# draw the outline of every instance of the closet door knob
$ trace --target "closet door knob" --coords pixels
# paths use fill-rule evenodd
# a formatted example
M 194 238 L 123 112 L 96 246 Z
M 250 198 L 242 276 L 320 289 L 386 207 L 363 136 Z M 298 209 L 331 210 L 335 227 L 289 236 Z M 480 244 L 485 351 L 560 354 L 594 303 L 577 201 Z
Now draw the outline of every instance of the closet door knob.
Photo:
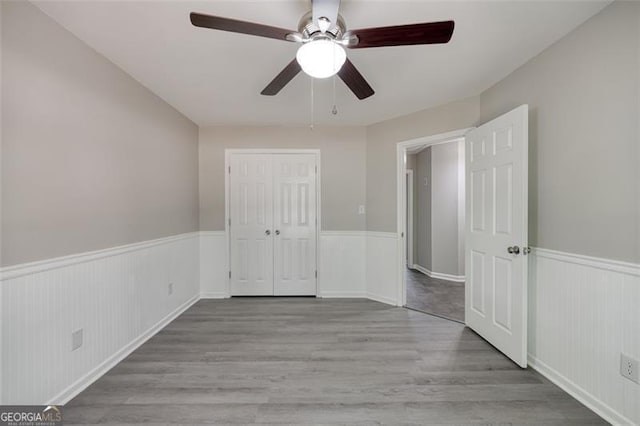
M 279 230 L 275 230 L 275 234 L 278 235 L 280 235 L 280 231 Z
M 271 231 L 270 230 L 266 230 L 265 233 L 265 235 L 269 236 L 271 233 Z
M 518 255 L 520 252 L 520 248 L 517 246 L 512 246 L 507 248 L 508 253 Z

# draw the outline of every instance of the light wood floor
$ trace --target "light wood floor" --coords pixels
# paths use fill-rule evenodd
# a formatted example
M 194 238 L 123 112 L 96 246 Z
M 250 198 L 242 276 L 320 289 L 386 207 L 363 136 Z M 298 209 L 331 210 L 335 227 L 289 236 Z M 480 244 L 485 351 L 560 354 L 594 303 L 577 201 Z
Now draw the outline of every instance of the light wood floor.
M 440 424 L 489 424 L 574 425 L 605 424 L 600 418 L 535 372 L 522 370 L 461 324 L 409 310 L 360 299 L 270 298 L 235 298 L 228 300 L 201 300 L 68 404 L 64 409 L 65 424 L 109 423 L 114 424 L 333 424 L 356 425 L 385 424 L 423 425 Z

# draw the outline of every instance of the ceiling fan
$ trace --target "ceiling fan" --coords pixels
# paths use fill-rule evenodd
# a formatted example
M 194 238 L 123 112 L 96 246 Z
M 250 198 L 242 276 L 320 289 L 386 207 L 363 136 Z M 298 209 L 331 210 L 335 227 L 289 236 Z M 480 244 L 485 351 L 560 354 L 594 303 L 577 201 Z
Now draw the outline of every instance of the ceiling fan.
M 374 91 L 354 65 L 346 56 L 345 47 L 352 49 L 391 46 L 430 44 L 442 44 L 450 41 L 454 28 L 454 21 L 448 21 L 348 30 L 343 18 L 339 13 L 340 0 L 311 0 L 312 10 L 302 16 L 296 31 L 255 23 L 197 13 L 190 13 L 191 22 L 194 26 L 270 38 L 302 44 L 295 57 L 263 90 L 261 95 L 274 96 L 302 70 L 309 75 L 316 78 L 326 78 L 337 74 L 357 97 L 362 100 L 374 95 Z

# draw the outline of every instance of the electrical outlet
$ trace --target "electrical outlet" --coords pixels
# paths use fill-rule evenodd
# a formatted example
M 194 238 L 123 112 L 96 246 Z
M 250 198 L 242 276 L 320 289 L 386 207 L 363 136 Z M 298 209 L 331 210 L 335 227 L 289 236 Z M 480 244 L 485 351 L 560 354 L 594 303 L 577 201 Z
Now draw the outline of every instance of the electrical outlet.
M 171 295 L 173 294 L 173 283 L 169 283 L 168 288 L 168 294 Z
M 72 342 L 72 346 L 71 350 L 74 351 L 78 349 L 82 346 L 83 342 L 83 329 L 79 329 L 73 332 L 71 338 Z
M 621 353 L 620 362 L 620 372 L 622 376 L 636 383 L 640 384 L 639 369 L 640 364 L 638 360 L 631 357 L 625 354 Z
M 358 210 L 358 214 L 360 215 L 364 215 L 365 213 L 365 206 L 363 205 L 359 205 Z

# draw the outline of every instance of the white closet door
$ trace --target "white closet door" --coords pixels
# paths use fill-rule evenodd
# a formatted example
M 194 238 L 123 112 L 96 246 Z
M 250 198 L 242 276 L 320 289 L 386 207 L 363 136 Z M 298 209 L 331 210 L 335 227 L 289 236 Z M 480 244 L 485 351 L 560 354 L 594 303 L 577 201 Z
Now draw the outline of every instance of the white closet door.
M 466 246 L 465 253 L 467 277 L 465 311 L 467 325 L 522 367 L 527 367 L 527 253 L 528 224 L 527 220 L 528 200 L 527 152 L 528 148 L 528 106 L 524 105 L 475 129 L 466 136 Z
M 271 156 L 258 154 L 233 154 L 230 159 L 230 246 L 230 262 L 231 268 L 230 295 L 273 295 L 273 198 L 272 189 L 273 181 Z
M 278 154 L 273 156 L 274 190 L 274 295 L 316 295 L 316 157 L 312 154 Z

